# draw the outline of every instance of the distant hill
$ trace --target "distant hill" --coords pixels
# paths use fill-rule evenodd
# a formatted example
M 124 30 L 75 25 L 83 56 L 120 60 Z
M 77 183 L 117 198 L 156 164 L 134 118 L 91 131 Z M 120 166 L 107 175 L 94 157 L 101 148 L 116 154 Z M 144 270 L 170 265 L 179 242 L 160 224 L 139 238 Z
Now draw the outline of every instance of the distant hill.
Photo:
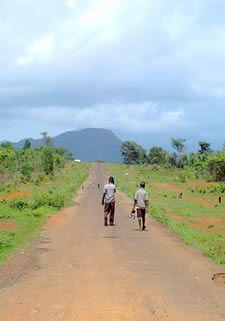
M 91 161 L 102 160 L 106 162 L 121 162 L 121 158 L 120 149 L 122 142 L 118 137 L 116 137 L 112 131 L 104 129 L 99 129 L 92 128 L 88 129 L 84 129 L 79 131 L 72 131 L 66 132 L 52 138 L 54 147 L 63 147 L 73 154 L 74 159 L 80 159 L 84 161 Z M 43 139 L 39 139 L 35 140 L 31 138 L 27 138 L 31 143 L 32 147 L 40 147 L 43 143 Z M 24 139 L 16 143 L 12 144 L 17 148 L 22 148 L 26 139 Z

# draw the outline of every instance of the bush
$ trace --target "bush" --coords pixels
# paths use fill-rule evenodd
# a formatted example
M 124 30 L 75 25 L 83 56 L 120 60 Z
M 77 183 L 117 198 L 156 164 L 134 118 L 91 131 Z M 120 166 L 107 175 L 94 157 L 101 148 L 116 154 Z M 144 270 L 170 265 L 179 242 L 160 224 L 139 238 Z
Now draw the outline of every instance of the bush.
M 185 173 L 179 173 L 178 178 L 181 183 L 185 183 L 186 181 L 186 177 Z
M 153 218 L 157 221 L 163 224 L 166 224 L 167 225 L 169 221 L 169 219 L 166 215 L 162 213 L 158 210 L 155 208 L 151 206 L 150 209 L 150 214 L 152 217 Z
M 20 172 L 22 174 L 21 178 L 22 182 L 27 182 L 25 181 L 29 182 L 30 181 L 33 169 L 33 168 L 30 162 L 27 162 L 21 167 Z
M 199 187 L 195 188 L 195 190 L 194 191 L 201 194 L 208 194 L 208 193 L 212 194 L 216 194 L 221 195 L 225 193 L 225 184 L 220 184 L 216 186 Z
M 13 232 L 10 232 L 0 231 L 0 250 L 7 248 L 12 247 L 14 244 L 13 240 L 15 235 Z
M 221 264 L 225 264 L 225 239 L 220 239 L 222 240 L 214 240 L 214 242 L 213 243 L 212 241 L 206 251 L 205 249 L 204 255 L 217 261 L 217 263 Z
M 53 149 L 49 147 L 45 146 L 42 149 L 42 166 L 44 171 L 46 175 L 53 175 L 54 173 L 54 158 Z
M 214 181 L 224 181 L 225 179 L 225 153 L 220 153 L 222 154 L 213 155 L 215 156 L 210 157 L 206 163 L 207 171 L 208 169 L 209 173 Z
M 24 209 L 29 207 L 29 203 L 28 199 L 22 198 L 19 198 L 12 200 L 5 203 L 9 204 L 9 207 L 13 209 L 16 209 L 20 211 L 24 210 Z
M 43 194 L 34 201 L 32 206 L 32 210 L 34 210 L 42 207 L 47 206 L 54 208 L 59 209 L 63 208 L 65 204 L 64 198 L 62 195 L 58 194 L 43 193 Z
M 17 213 L 19 212 L 12 210 L 5 200 L 4 200 L 0 202 L 0 219 L 7 219 L 11 218 L 15 215 L 15 211 Z

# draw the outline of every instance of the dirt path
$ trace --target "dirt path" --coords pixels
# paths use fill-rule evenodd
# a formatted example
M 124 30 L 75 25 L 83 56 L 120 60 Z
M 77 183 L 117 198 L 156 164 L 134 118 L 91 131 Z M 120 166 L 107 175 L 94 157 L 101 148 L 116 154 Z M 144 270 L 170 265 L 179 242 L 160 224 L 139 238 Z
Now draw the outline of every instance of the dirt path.
M 93 167 L 91 175 L 77 201 L 79 205 L 62 212 L 59 217 L 54 217 L 41 235 L 41 239 L 34 250 L 36 256 L 35 267 L 14 284 L 0 290 L 0 321 L 7 321 L 169 321 L 220 321 L 225 320 L 225 287 L 220 286 L 211 280 L 213 273 L 224 271 L 204 258 L 196 251 L 187 247 L 165 228 L 153 221 L 147 221 L 149 230 L 141 233 L 136 230 L 137 222 L 129 219 L 130 201 L 122 194 L 118 193 L 117 200 L 116 227 L 103 227 L 103 221 L 102 208 L 100 204 L 101 191 L 97 189 L 97 182 L 103 184 L 104 178 L 104 172 L 103 165 L 99 164 Z

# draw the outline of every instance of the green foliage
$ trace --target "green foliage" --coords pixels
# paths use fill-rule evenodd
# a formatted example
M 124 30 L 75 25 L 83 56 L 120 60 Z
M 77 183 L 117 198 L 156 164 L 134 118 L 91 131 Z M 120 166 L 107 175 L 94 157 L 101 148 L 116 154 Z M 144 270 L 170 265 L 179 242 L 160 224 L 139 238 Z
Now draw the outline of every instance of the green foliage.
M 14 238 L 15 234 L 12 232 L 0 231 L 0 251 L 6 249 L 6 248 L 10 248 L 13 247 L 14 243 Z
M 43 147 L 34 149 L 32 148 L 28 148 L 28 142 L 24 149 L 16 149 L 11 145 L 4 145 L 4 147 L 0 147 L 0 191 L 7 191 L 7 186 L 12 186 L 21 183 L 29 183 L 33 182 L 37 185 L 44 181 L 49 177 L 53 178 L 54 174 L 59 170 L 63 168 L 66 162 L 70 159 L 70 155 L 65 149 L 57 148 L 57 149 L 46 146 L 41 146 Z
M 0 261 L 20 245 L 27 240 L 30 244 L 30 239 L 34 237 L 39 229 L 46 219 L 46 214 L 56 212 L 62 208 L 73 204 L 72 199 L 76 192 L 88 175 L 90 167 L 90 164 L 84 163 L 80 163 L 66 170 L 58 172 L 59 176 L 53 181 L 51 181 L 51 185 L 43 185 L 40 190 L 33 185 L 29 185 L 29 189 L 32 189 L 32 197 L 22 197 L 10 200 L 4 200 L 0 201 L 0 220 L 12 220 L 16 223 L 17 229 L 13 232 L 0 232 Z
M 28 140 L 26 140 L 24 144 L 23 150 L 24 148 L 24 150 L 32 148 L 31 147 L 31 142 Z
M 207 142 L 203 141 L 200 141 L 199 144 L 199 149 L 200 147 L 199 152 L 200 154 L 204 154 L 211 153 L 212 151 L 210 147 L 211 144 Z
M 215 155 L 214 155 L 209 158 L 206 163 L 206 167 L 209 173 L 214 181 L 225 181 L 225 153 L 220 153 Z
M 29 200 L 26 198 L 18 198 L 7 202 L 7 204 L 8 204 L 10 208 L 19 210 L 20 211 L 21 211 L 29 207 Z
M 121 147 L 121 151 L 123 158 L 125 164 L 138 164 L 147 163 L 148 159 L 146 154 L 146 150 L 140 145 L 139 145 L 136 143 L 131 141 L 127 141 L 123 143 Z
M 151 206 L 150 209 L 150 214 L 152 217 L 154 219 L 159 222 L 163 224 L 166 224 L 167 226 L 169 219 L 163 212 L 158 210 L 154 207 Z
M 8 142 L 3 142 L 0 147 L 3 148 L 9 149 L 13 149 L 13 146 L 11 142 L 7 141 Z
M 1 147 L 0 150 L 0 161 L 1 165 L 5 165 L 6 168 L 10 167 L 11 163 L 15 161 L 16 157 L 16 153 L 14 149 L 12 148 Z
M 202 194 L 214 194 L 221 195 L 225 194 L 225 184 L 218 184 L 220 185 L 213 186 L 199 187 L 195 188 L 194 192 Z
M 214 241 L 209 243 L 208 246 L 204 252 L 205 256 L 206 256 L 213 259 L 217 261 L 218 264 L 225 265 L 225 239 L 221 237 L 221 239 L 215 240 Z
M 63 157 L 67 160 L 73 160 L 73 158 L 72 153 L 68 152 L 65 148 L 62 147 L 59 147 L 55 148 L 56 155 L 57 154 L 62 157 Z
M 186 155 L 181 155 L 181 153 L 183 153 L 185 149 L 185 141 L 187 140 L 180 138 L 171 138 L 171 144 L 174 149 L 175 149 L 176 153 L 175 153 L 173 161 L 175 165 L 179 168 L 183 168 L 187 159 L 186 160 Z
M 47 146 L 44 146 L 42 149 L 42 167 L 46 175 L 53 175 L 54 173 L 54 160 L 53 149 Z
M 52 140 L 52 139 L 48 134 L 48 132 L 42 132 L 39 134 L 43 137 L 44 143 L 45 146 L 52 147 L 52 143 L 53 145 Z
M 171 144 L 172 146 L 178 154 L 178 155 L 182 153 L 183 152 L 185 148 L 185 144 L 186 140 L 181 138 L 171 138 Z
M 183 169 L 158 167 L 157 171 L 152 170 L 152 166 L 142 166 L 132 165 L 128 167 L 124 165 L 107 165 L 108 172 L 114 175 L 116 179 L 118 189 L 126 193 L 132 199 L 140 181 L 145 179 L 146 183 L 146 188 L 150 197 L 149 206 L 149 213 L 152 218 L 163 224 L 167 225 L 170 230 L 178 235 L 185 243 L 199 249 L 205 255 L 216 261 L 219 264 L 225 264 L 225 236 L 213 233 L 213 224 L 209 224 L 208 228 L 208 232 L 198 229 L 196 223 L 196 228 L 189 226 L 189 223 L 197 222 L 203 218 L 225 218 L 225 205 L 223 204 L 208 207 L 204 202 L 196 203 L 196 199 L 191 200 L 194 192 L 203 192 L 202 200 L 206 196 L 208 201 L 217 202 L 217 199 L 211 194 L 220 195 L 225 193 L 225 184 L 216 184 L 206 187 L 193 189 L 193 183 L 195 170 L 191 167 Z M 176 215 L 180 217 L 181 222 L 175 219 Z M 184 198 L 179 197 L 181 192 L 183 192 Z M 186 183 L 181 183 L 184 178 Z M 208 195 L 204 194 L 211 193 Z
M 183 183 L 187 182 L 186 181 L 186 176 L 185 172 L 180 172 L 182 173 L 179 173 L 178 177 L 180 182 Z
M 153 147 L 149 150 L 149 154 L 148 156 L 150 165 L 151 164 L 165 164 L 167 161 L 167 152 L 162 149 L 164 148 L 160 147 L 155 147 L 157 146 Z
M 64 196 L 57 193 L 51 193 L 50 191 L 47 193 L 43 193 L 37 198 L 36 198 L 31 206 L 32 209 L 35 210 L 42 207 L 47 206 L 53 208 L 60 209 L 64 207 L 65 205 Z
M 23 165 L 22 165 L 20 169 L 20 173 L 22 174 L 21 178 L 22 182 L 29 182 L 31 179 L 32 175 L 33 167 L 30 161 L 25 162 Z

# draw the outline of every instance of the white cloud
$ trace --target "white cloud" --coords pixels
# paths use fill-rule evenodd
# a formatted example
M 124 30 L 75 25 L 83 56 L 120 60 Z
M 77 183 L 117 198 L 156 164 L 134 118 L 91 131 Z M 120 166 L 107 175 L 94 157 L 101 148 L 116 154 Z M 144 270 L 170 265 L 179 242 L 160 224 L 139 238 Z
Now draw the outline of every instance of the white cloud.
M 39 39 L 34 42 L 28 47 L 27 52 L 25 55 L 16 59 L 16 63 L 19 65 L 26 65 L 31 64 L 37 62 L 45 62 L 49 61 L 53 53 L 53 39 L 51 36 L 47 35 Z
M 147 102 L 141 102 L 143 103 L 113 104 L 98 105 L 88 108 L 77 108 L 48 106 L 44 108 L 30 109 L 28 113 L 30 118 L 36 119 L 40 122 L 45 122 L 59 128 L 59 126 L 63 126 L 65 128 L 79 128 L 92 127 L 116 129 L 122 131 L 141 133 L 152 133 L 163 132 L 172 126 L 176 126 L 177 128 L 184 125 L 184 112 L 182 109 L 170 110 L 164 110 L 153 103 Z
M 189 117 L 190 133 L 194 131 L 192 125 L 196 126 L 196 132 L 200 132 L 206 123 L 211 123 L 214 132 L 221 117 L 225 95 L 225 47 L 224 36 L 225 30 L 224 15 L 225 5 L 222 0 L 188 0 L 131 0 L 66 0 L 62 1 L 48 0 L 8 0 L 0 2 L 0 66 L 1 70 L 0 83 L 0 100 L 2 105 L 14 111 L 21 106 L 28 110 L 26 116 L 32 118 L 34 113 L 37 120 L 41 123 L 48 119 L 48 123 L 64 131 L 68 128 L 94 126 L 114 128 L 129 132 L 144 133 L 165 131 L 169 128 L 177 129 L 179 123 L 187 125 L 186 118 Z M 204 123 L 200 117 L 196 123 L 196 115 L 204 104 Z M 219 107 L 219 112 L 208 115 L 209 111 Z M 55 107 L 37 108 L 44 105 L 59 106 Z M 28 65 L 32 68 L 17 68 Z M 81 108 L 72 108 L 73 104 Z M 0 120 L 3 113 L 1 106 Z M 113 105 L 114 100 L 120 103 Z M 13 112 L 11 118 L 15 117 Z
M 73 9 L 77 9 L 77 4 L 75 0 L 65 0 L 65 3 L 68 8 Z

